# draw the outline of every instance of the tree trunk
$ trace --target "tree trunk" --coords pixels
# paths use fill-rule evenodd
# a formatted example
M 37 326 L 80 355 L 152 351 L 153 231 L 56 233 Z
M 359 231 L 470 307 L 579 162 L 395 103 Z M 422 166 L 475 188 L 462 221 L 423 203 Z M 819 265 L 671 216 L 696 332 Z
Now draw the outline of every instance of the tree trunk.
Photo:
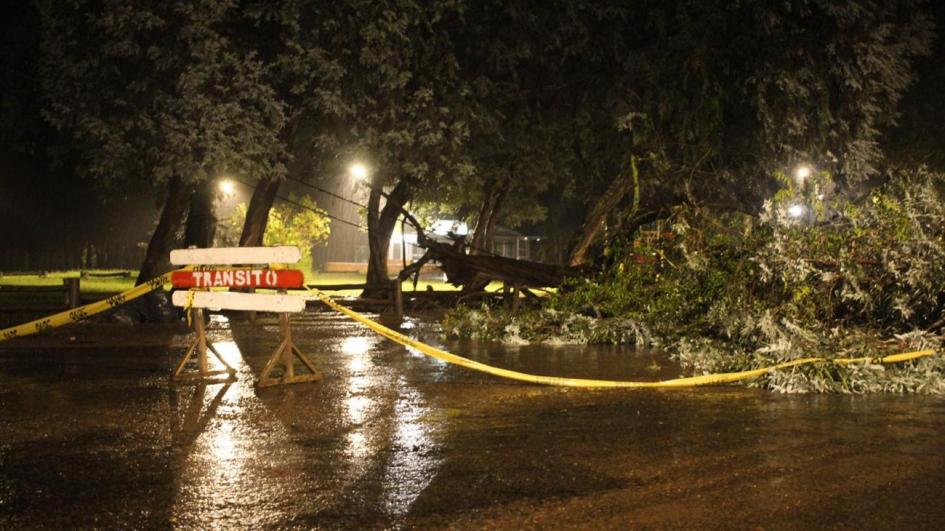
M 579 267 L 586 263 L 589 249 L 598 236 L 605 223 L 608 216 L 631 190 L 638 187 L 638 173 L 635 158 L 631 158 L 631 164 L 632 176 L 628 178 L 618 175 L 587 216 L 577 237 L 571 247 L 568 262 L 568 267 Z M 634 194 L 634 208 L 638 208 L 639 202 L 639 192 Z
M 274 203 L 281 183 L 280 179 L 269 177 L 259 178 L 254 190 L 248 208 L 239 244 L 242 247 L 264 246 L 264 238 L 270 211 Z M 303 114 L 296 112 L 291 118 L 283 131 L 282 140 L 289 149 L 291 154 L 287 169 L 288 176 L 300 178 L 310 174 L 313 156 L 310 139 L 313 132 L 303 122 Z
M 262 246 L 268 221 L 269 212 L 273 205 L 281 182 L 276 179 L 261 179 L 256 185 L 248 207 L 239 245 L 245 247 Z
M 214 234 L 216 227 L 216 220 L 214 212 L 214 196 L 212 182 L 206 181 L 196 186 L 191 196 L 189 213 L 185 230 L 185 240 L 184 245 L 188 247 L 193 246 L 201 248 L 213 247 Z
M 383 194 L 378 184 L 372 187 L 368 204 L 368 226 L 369 256 L 366 283 L 370 286 L 362 292 L 362 297 L 375 297 L 381 295 L 381 286 L 385 291 L 390 281 L 387 261 L 390 239 L 403 207 L 410 198 L 411 190 L 405 179 L 401 179 L 387 197 L 387 201 L 383 209 L 380 208 L 380 201 Z
M 470 254 L 478 254 L 482 248 L 484 250 L 483 242 L 485 238 L 486 227 L 488 224 L 486 221 L 490 216 L 493 204 L 493 195 L 490 191 L 485 197 L 483 201 L 476 220 L 476 226 L 469 244 L 469 250 Z
M 502 207 L 511 183 L 511 177 L 502 184 L 498 190 L 490 194 L 484 203 L 480 212 L 473 238 L 470 244 L 469 255 L 491 255 L 499 212 Z M 492 280 L 484 275 L 475 275 L 469 282 L 463 285 L 463 293 L 470 293 L 484 290 Z
M 497 194 L 492 208 L 486 221 L 486 226 L 484 236 L 482 243 L 485 250 L 492 251 L 499 214 L 503 206 L 506 197 L 510 187 L 511 179 L 508 179 L 504 184 Z
M 139 285 L 170 270 L 169 253 L 173 248 L 176 242 L 176 234 L 182 223 L 188 204 L 187 187 L 182 184 L 180 176 L 174 176 L 168 184 L 168 194 L 157 226 L 150 240 L 146 254 L 135 285 Z
M 495 229 L 497 224 L 498 214 L 502 207 L 511 184 L 511 175 L 504 182 L 500 184 L 498 189 L 491 192 L 484 201 L 477 220 L 477 224 L 470 245 L 470 254 L 480 254 L 491 252 L 491 248 L 494 238 Z

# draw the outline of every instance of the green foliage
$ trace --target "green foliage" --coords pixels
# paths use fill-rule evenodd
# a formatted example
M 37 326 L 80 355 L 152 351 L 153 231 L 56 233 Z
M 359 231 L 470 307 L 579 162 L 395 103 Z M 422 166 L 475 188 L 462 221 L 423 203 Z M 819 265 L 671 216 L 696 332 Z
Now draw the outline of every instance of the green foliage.
M 875 356 L 943 343 L 938 337 L 924 331 L 945 315 L 945 176 L 922 171 L 897 175 L 858 204 L 833 202 L 824 191 L 831 189 L 830 175 L 820 173 L 802 184 L 789 184 L 767 203 L 760 218 L 696 208 L 678 208 L 669 220 L 672 235 L 615 244 L 606 250 L 609 262 L 597 276 L 569 281 L 544 307 L 513 318 L 502 312 L 456 313 L 447 320 L 446 330 L 452 334 L 502 339 L 514 330 L 514 339 L 542 340 L 551 337 L 577 342 L 624 341 L 661 344 L 695 372 L 743 370 L 811 356 Z M 761 383 L 783 391 L 945 391 L 941 359 L 895 367 L 809 367 L 779 372 Z M 615 326 L 623 332 L 567 334 L 561 323 L 583 320 L 586 331 Z M 803 204 L 802 216 L 790 209 Z
M 658 45 L 632 47 L 626 62 L 626 98 L 623 103 L 621 125 L 632 132 L 635 148 L 650 164 L 647 169 L 658 177 L 650 187 L 650 200 L 672 194 L 694 196 L 706 203 L 734 204 L 752 212 L 777 184 L 767 178 L 778 170 L 802 162 L 830 170 L 844 182 L 857 182 L 876 176 L 881 159 L 880 132 L 895 122 L 897 104 L 914 77 L 910 61 L 928 52 L 933 35 L 931 19 L 919 3 L 907 0 L 865 5 L 857 0 L 803 0 L 795 2 L 668 2 L 657 8 L 647 7 L 638 30 Z
M 284 105 L 267 81 L 268 67 L 241 37 L 229 34 L 241 19 L 236 3 L 212 1 L 142 3 L 77 1 L 73 2 L 39 2 L 43 20 L 43 89 L 48 100 L 46 116 L 56 126 L 67 133 L 82 155 L 81 171 L 105 182 L 125 177 L 161 183 L 176 175 L 192 183 L 225 173 L 260 176 L 279 176 L 285 172 L 285 150 L 279 135 L 286 122 Z
M 302 255 L 300 265 L 304 271 L 312 271 L 312 247 L 326 242 L 330 233 L 330 219 L 323 210 L 319 208 L 311 197 L 304 195 L 300 197 L 290 196 L 292 203 L 297 203 L 303 207 L 287 204 L 277 204 L 270 210 L 264 240 L 264 245 L 293 245 L 299 248 Z M 221 246 L 237 246 L 247 211 L 247 204 L 241 203 L 235 207 L 234 212 L 220 222 L 218 241 Z
M 469 149 L 475 173 L 437 184 L 437 201 L 453 205 L 456 211 L 473 214 L 511 174 L 513 183 L 502 217 L 504 224 L 530 223 L 567 208 L 574 211 L 548 220 L 556 224 L 579 218 L 584 205 L 593 205 L 616 177 L 624 175 L 632 154 L 641 161 L 640 209 L 647 212 L 691 201 L 729 205 L 753 213 L 778 185 L 770 176 L 801 161 L 832 172 L 843 186 L 876 176 L 881 162 L 880 133 L 895 122 L 897 104 L 914 77 L 911 61 L 928 52 L 933 35 L 931 21 L 920 1 L 902 0 L 866 6 L 857 0 L 806 0 L 780 3 L 731 1 L 604 3 L 553 0 L 525 8 L 516 2 L 470 3 L 455 39 L 483 44 L 453 52 L 477 99 L 471 105 L 483 119 L 471 130 L 477 141 Z M 610 226 L 618 225 L 626 213 L 612 212 Z
M 403 178 L 410 179 L 417 193 L 426 198 L 438 197 L 435 186 L 453 179 L 462 179 L 474 172 L 464 149 L 476 117 L 471 102 L 468 80 L 464 79 L 456 55 L 458 45 L 453 39 L 456 29 L 463 24 L 464 2 L 438 2 L 430 4 L 408 1 L 351 0 L 340 4 L 336 36 L 343 44 L 342 51 L 349 74 L 344 94 L 354 114 L 339 137 L 342 164 L 347 164 L 353 158 L 361 158 L 374 170 L 372 178 L 375 185 L 392 184 Z

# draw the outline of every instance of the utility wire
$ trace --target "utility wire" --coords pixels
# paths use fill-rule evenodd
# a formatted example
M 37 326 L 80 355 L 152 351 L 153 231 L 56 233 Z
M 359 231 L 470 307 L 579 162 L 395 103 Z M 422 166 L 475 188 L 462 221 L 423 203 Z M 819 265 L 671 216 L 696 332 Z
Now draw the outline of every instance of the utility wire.
M 358 207 L 368 209 L 367 205 L 360 203 L 315 185 L 294 177 L 286 176 L 287 179 L 330 196 L 341 200 Z
M 364 226 L 338 217 L 319 209 L 314 209 L 277 193 L 275 197 L 286 203 L 287 203 L 296 207 L 318 213 L 326 216 L 341 223 L 346 224 L 361 229 L 366 229 Z M 234 178 L 233 180 L 245 186 L 250 189 L 255 189 L 255 186 L 239 179 Z
M 356 206 L 367 209 L 367 206 L 344 197 L 297 178 L 287 176 L 286 178 L 293 181 L 336 198 L 340 199 Z M 471 242 L 466 242 L 466 248 L 477 251 L 481 254 L 492 256 L 501 257 L 502 255 L 483 248 L 471 245 Z M 389 199 L 386 193 L 367 182 L 362 182 L 361 184 L 373 190 L 379 191 L 381 194 Z M 415 247 L 424 248 L 416 243 L 408 243 Z M 405 212 L 407 211 L 404 205 L 400 205 L 400 209 Z
M 286 176 L 287 179 L 305 186 L 358 207 L 368 209 L 367 205 L 355 201 L 332 192 L 313 184 L 297 178 Z M 342 223 L 366 230 L 364 226 L 337 217 L 327 213 L 318 211 L 283 196 L 277 194 L 276 197 L 283 201 L 301 208 L 325 214 L 328 217 Z M 483 254 L 493 256 L 503 256 L 495 252 L 482 248 L 473 246 L 467 243 L 465 247 L 478 251 Z M 246 186 L 254 190 L 254 186 L 238 179 L 234 179 Z M 420 247 L 417 243 L 409 242 L 410 246 Z M 364 185 L 372 188 L 368 183 Z

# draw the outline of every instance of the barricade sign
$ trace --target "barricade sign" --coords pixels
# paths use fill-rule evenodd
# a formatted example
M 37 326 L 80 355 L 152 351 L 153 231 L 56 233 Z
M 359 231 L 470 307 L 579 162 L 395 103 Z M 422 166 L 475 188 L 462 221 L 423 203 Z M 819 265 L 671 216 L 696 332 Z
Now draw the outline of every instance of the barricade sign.
M 176 291 L 172 294 L 172 301 L 175 306 L 190 308 L 199 308 L 244 311 L 251 311 L 272 312 L 276 313 L 289 312 L 295 313 L 305 311 L 305 301 L 302 297 L 282 294 L 263 294 L 228 292 Z
M 170 254 L 170 260 L 173 265 L 219 265 L 242 264 L 266 264 L 275 263 L 282 264 L 297 263 L 301 258 L 301 254 L 297 246 L 277 246 L 275 247 L 246 247 L 224 248 L 195 248 L 172 250 Z
M 196 270 L 176 272 L 170 277 L 174 288 L 190 288 L 186 291 L 175 291 L 172 296 L 173 305 L 187 308 L 196 338 L 171 375 L 171 380 L 190 379 L 206 379 L 212 375 L 227 373 L 230 379 L 235 377 L 236 370 L 228 364 L 207 339 L 203 317 L 203 309 L 271 312 L 278 313 L 282 340 L 260 374 L 258 384 L 262 386 L 321 380 L 322 374 L 315 366 L 294 344 L 288 317 L 288 313 L 305 311 L 305 301 L 302 297 L 285 295 L 286 289 L 303 287 L 305 278 L 301 271 L 257 267 L 251 268 L 200 270 L 200 266 L 275 264 L 294 263 L 300 261 L 301 253 L 296 246 L 272 247 L 182 249 L 172 251 L 170 257 L 172 264 L 196 266 Z M 267 288 L 279 290 L 279 294 L 245 293 L 207 290 L 219 287 L 252 289 Z M 182 374 L 183 368 L 195 353 L 200 370 L 195 374 Z M 209 369 L 207 351 L 214 354 L 225 368 L 216 372 Z M 300 369 L 309 373 L 296 374 L 295 361 L 301 362 Z M 278 367 L 282 368 L 280 377 L 269 376 Z
M 171 277 L 172 283 L 175 288 L 197 288 L 220 287 L 244 288 L 294 289 L 301 288 L 304 282 L 304 274 L 298 270 L 249 269 L 231 269 L 229 270 L 197 271 L 174 272 Z

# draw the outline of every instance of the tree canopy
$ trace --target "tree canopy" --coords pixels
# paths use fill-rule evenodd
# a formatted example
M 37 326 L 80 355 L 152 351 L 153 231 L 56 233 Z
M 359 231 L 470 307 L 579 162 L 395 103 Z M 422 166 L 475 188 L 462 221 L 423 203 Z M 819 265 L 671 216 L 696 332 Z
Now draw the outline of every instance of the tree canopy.
M 485 1 L 456 0 L 431 4 L 407 0 L 316 2 L 175 2 L 147 5 L 79 0 L 67 3 L 41 1 L 47 119 L 68 133 L 82 156 L 82 171 L 105 182 L 123 178 L 163 184 L 175 176 L 194 183 L 230 172 L 255 180 L 276 182 L 287 173 L 301 180 L 336 173 L 357 158 L 371 166 L 374 189 L 399 187 L 397 197 L 433 203 L 480 224 L 541 222 L 552 207 L 573 226 L 583 223 L 613 231 L 641 212 L 663 212 L 674 204 L 704 202 L 755 212 L 777 187 L 775 176 L 802 162 L 831 173 L 841 188 L 878 177 L 882 168 L 882 134 L 897 122 L 900 99 L 915 79 L 913 61 L 930 50 L 934 25 L 923 1 L 911 0 L 865 4 L 857 0 L 802 0 L 782 3 L 675 0 L 671 2 Z M 377 199 L 374 229 L 388 233 L 397 212 L 382 217 Z M 261 206 L 267 210 L 276 191 L 270 187 Z M 599 237 L 597 228 L 585 232 L 585 241 Z
M 229 171 L 258 176 L 281 175 L 285 170 L 285 151 L 278 135 L 286 120 L 284 104 L 266 81 L 268 66 L 253 48 L 244 46 L 245 36 L 238 33 L 234 18 L 239 16 L 233 3 L 208 0 L 130 5 L 126 2 L 42 2 L 45 92 L 49 100 L 46 117 L 57 126 L 68 131 L 83 156 L 81 170 L 104 181 L 129 178 L 161 183 L 176 175 L 188 181 L 201 181 Z

